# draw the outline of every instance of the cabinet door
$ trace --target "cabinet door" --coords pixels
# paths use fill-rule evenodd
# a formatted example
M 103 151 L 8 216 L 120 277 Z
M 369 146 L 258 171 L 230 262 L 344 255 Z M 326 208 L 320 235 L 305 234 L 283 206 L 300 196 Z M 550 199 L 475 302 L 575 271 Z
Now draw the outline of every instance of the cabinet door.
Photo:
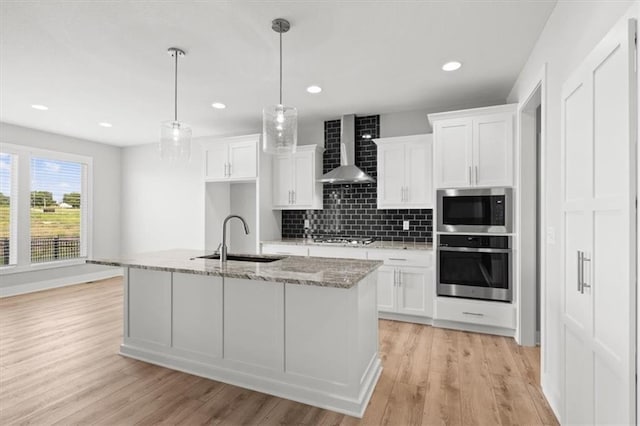
M 404 144 L 387 144 L 378 146 L 378 177 L 377 181 L 378 193 L 378 208 L 396 208 L 403 207 L 403 188 L 405 184 L 404 179 L 405 179 L 404 160 L 405 151 Z
M 414 267 L 403 267 L 398 269 L 399 278 L 397 308 L 398 313 L 429 317 L 433 317 L 433 279 L 431 269 Z
M 457 119 L 455 120 L 444 120 L 435 124 L 434 132 L 435 154 L 435 160 L 434 164 L 436 171 L 436 188 L 459 188 L 470 187 L 472 183 L 472 123 L 470 119 Z
M 405 204 L 407 208 L 432 208 L 432 179 L 433 171 L 432 167 L 433 163 L 432 158 L 432 142 L 431 137 L 426 136 L 414 142 L 405 143 L 405 162 L 406 166 L 405 173 Z
M 228 149 L 227 144 L 221 143 L 219 144 L 210 146 L 206 151 L 205 156 L 206 161 L 205 164 L 205 180 L 225 180 L 227 177 Z
M 229 174 L 232 179 L 248 179 L 257 177 L 257 144 L 255 140 L 250 140 L 252 141 L 233 142 L 229 144 Z
M 278 208 L 289 207 L 291 203 L 291 194 L 292 186 L 291 182 L 292 176 L 292 159 L 291 155 L 277 155 L 273 157 L 273 207 Z
M 378 304 L 378 310 L 385 312 L 393 312 L 396 310 L 395 283 L 395 276 L 396 268 L 388 266 L 381 266 L 378 270 L 377 290 Z
M 473 172 L 473 181 L 475 186 L 513 186 L 513 115 L 508 113 L 485 116 L 473 119 L 473 157 L 474 161 Z
M 301 152 L 294 154 L 293 159 L 293 204 L 297 207 L 309 207 L 313 204 L 314 188 L 315 183 L 314 178 L 313 153 L 308 151 L 309 152 Z

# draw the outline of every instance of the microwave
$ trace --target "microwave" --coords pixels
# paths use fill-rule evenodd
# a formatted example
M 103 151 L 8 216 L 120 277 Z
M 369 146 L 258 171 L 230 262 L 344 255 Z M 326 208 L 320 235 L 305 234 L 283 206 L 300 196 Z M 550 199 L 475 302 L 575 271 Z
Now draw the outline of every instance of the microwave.
M 513 233 L 513 188 L 480 188 L 478 189 L 445 189 L 437 191 L 437 231 L 442 232 L 489 233 Z

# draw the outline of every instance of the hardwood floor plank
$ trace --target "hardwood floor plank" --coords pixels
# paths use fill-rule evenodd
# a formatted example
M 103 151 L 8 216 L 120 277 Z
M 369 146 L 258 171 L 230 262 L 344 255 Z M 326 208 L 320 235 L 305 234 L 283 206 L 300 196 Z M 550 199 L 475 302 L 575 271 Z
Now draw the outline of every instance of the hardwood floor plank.
M 117 425 L 140 424 L 202 424 L 399 425 L 440 425 L 530 423 L 557 425 L 556 420 L 539 387 L 539 348 L 521 348 L 511 339 L 429 327 L 422 325 L 383 320 L 379 321 L 380 354 L 383 370 L 363 418 L 361 419 L 164 368 L 121 356 L 118 352 L 122 337 L 122 279 L 108 280 L 0 299 L 0 424 L 56 424 L 60 425 L 91 424 Z

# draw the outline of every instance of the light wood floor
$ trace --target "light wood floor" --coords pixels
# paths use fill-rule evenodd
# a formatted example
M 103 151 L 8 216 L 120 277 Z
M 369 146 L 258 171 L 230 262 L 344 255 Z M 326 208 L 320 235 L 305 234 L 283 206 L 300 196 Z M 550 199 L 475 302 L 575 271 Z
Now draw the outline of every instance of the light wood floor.
M 122 334 L 122 287 L 120 278 L 103 281 L 8 298 L 0 300 L 0 424 L 28 423 L 35 424 L 176 424 L 284 424 L 333 425 L 378 424 L 401 425 L 436 424 L 459 425 L 558 424 L 541 393 L 539 385 L 539 351 L 533 348 L 518 347 L 512 339 L 434 328 L 427 326 L 380 320 L 380 345 L 384 369 L 363 420 L 252 391 L 147 364 L 116 355 Z

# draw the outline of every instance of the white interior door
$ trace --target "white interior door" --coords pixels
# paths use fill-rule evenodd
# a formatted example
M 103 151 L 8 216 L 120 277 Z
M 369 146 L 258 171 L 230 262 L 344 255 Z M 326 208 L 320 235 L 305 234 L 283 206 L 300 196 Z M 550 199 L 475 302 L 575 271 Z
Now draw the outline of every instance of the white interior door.
M 565 83 L 562 91 L 563 265 L 563 295 L 564 403 L 563 424 L 635 424 L 636 266 L 635 262 L 636 232 L 636 127 L 637 123 L 634 42 L 636 22 L 624 20 L 617 24 Z

